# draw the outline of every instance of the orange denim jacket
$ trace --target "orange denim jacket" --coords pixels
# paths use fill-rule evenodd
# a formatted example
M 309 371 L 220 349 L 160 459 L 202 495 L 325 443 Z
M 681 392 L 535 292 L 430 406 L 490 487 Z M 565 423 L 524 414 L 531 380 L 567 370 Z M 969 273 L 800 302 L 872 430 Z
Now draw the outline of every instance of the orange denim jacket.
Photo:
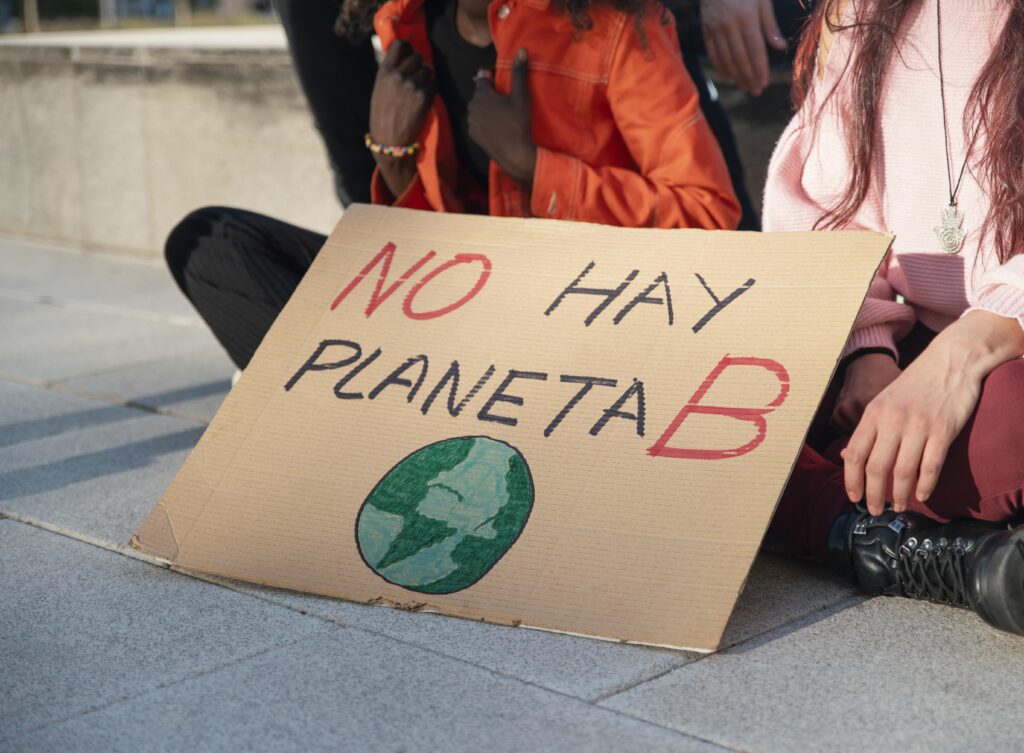
M 506 175 L 494 161 L 490 161 L 488 207 L 490 215 L 564 219 L 634 227 L 686 227 L 735 229 L 741 214 L 721 151 L 700 110 L 696 88 L 683 65 L 672 18 L 663 19 L 661 5 L 651 3 L 641 22 L 648 42 L 642 46 L 634 18 L 598 2 L 589 11 L 594 27 L 579 34 L 567 14 L 556 11 L 549 0 L 494 0 L 489 7 L 489 20 L 497 55 L 494 83 L 499 94 L 510 92 L 514 55 L 523 47 L 529 54 L 528 83 L 532 101 L 533 137 L 538 149 L 532 190 Z M 395 201 L 377 170 L 372 183 L 373 203 L 449 212 L 465 212 L 472 204 L 464 189 L 464 176 L 455 156 L 445 106 L 438 95 L 421 130 L 416 179 Z M 405 40 L 431 65 L 432 57 L 422 0 L 390 0 L 376 12 L 375 28 L 385 50 L 397 39 Z

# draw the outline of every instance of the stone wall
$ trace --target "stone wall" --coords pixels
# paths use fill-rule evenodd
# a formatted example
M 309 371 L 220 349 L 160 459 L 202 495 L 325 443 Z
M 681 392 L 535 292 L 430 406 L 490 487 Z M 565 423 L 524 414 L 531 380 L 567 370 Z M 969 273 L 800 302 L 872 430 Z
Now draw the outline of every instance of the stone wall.
M 0 233 L 74 245 L 80 248 L 158 255 L 169 230 L 189 210 L 208 204 L 230 204 L 268 213 L 327 233 L 340 215 L 325 155 L 293 73 L 280 27 L 47 34 L 0 38 Z
M 340 215 L 323 146 L 313 125 L 290 63 L 282 30 L 276 26 L 209 29 L 95 32 L 0 37 L 0 234 L 71 244 L 79 248 L 158 255 L 169 230 L 187 211 L 208 204 L 228 204 L 263 212 L 327 233 Z M 767 93 L 756 99 L 718 81 L 722 101 L 730 112 L 747 173 L 747 187 L 759 208 L 766 165 L 775 142 L 788 117 L 786 71 L 776 71 Z

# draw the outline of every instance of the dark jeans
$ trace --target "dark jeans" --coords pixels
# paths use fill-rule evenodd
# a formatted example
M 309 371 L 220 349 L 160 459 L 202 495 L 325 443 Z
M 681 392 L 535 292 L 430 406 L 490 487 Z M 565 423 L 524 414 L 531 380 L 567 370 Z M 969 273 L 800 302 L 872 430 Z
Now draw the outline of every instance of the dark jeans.
M 334 23 L 339 11 L 340 0 L 274 0 L 286 32 L 298 76 L 309 103 L 316 125 L 322 136 L 334 171 L 338 196 L 344 206 L 352 202 L 369 202 L 369 184 L 374 164 L 362 138 L 369 129 L 369 103 L 376 72 L 376 64 L 370 42 L 354 45 L 335 34 Z M 758 230 L 760 225 L 745 186 L 743 169 L 727 114 L 708 84 L 699 62 L 702 49 L 698 20 L 691 4 L 675 9 L 685 64 L 697 87 L 703 112 L 720 145 L 743 212 L 740 229 Z M 797 27 L 803 13 L 798 0 L 777 0 L 779 19 L 787 33 Z
M 998 366 L 984 381 L 981 394 L 973 415 L 949 449 L 935 492 L 926 502 L 910 501 L 909 510 L 942 522 L 963 517 L 999 523 L 1019 519 L 1024 510 L 1024 426 L 1018 418 L 1024 414 L 1024 360 L 1017 359 Z M 828 534 L 838 517 L 852 508 L 845 489 L 841 451 L 851 438 L 830 429 L 828 421 L 842 385 L 842 374 L 837 374 L 819 408 L 808 434 L 808 441 L 798 458 L 787 486 L 781 497 L 770 529 L 797 552 L 808 554 L 824 561 Z M 899 343 L 901 368 L 906 368 L 927 346 L 935 334 L 919 324 L 907 338 Z
M 370 180 L 376 163 L 364 144 L 364 135 L 368 131 L 370 100 L 377 68 L 374 53 L 369 41 L 354 46 L 333 31 L 341 0 L 275 0 L 274 4 L 286 33 L 295 68 L 310 107 L 315 124 L 321 134 L 335 178 L 336 193 L 343 206 L 355 202 L 370 203 Z
M 278 314 L 286 304 L 326 239 L 324 235 L 245 210 L 219 207 L 208 207 L 192 212 L 170 232 L 165 250 L 167 262 L 176 282 L 239 368 L 245 368 Z

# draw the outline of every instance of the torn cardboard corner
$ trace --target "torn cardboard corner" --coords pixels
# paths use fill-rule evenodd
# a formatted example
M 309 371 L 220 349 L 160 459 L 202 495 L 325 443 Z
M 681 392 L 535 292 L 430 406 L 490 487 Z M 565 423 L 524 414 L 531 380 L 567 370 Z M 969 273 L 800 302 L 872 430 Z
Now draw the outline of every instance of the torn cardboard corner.
M 770 234 L 625 229 L 552 221 L 484 218 L 358 206 L 349 209 L 210 426 L 132 542 L 139 548 L 179 567 L 358 601 L 402 605 L 470 618 L 612 639 L 702 650 L 716 648 L 803 439 L 890 236 L 872 233 Z

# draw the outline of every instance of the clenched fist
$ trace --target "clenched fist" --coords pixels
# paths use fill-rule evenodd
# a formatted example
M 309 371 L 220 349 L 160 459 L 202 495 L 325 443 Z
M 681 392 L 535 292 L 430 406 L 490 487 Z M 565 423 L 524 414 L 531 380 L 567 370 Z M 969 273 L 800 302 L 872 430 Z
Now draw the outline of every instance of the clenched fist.
M 421 56 L 413 52 L 411 46 L 402 40 L 397 40 L 390 46 L 379 67 L 371 97 L 370 118 L 370 134 L 374 141 L 391 146 L 407 146 L 416 141 L 420 130 L 434 98 L 436 87 L 432 70 L 425 65 Z
M 468 108 L 469 135 L 510 177 L 527 185 L 532 185 L 537 157 L 537 149 L 532 138 L 531 102 L 528 86 L 528 60 L 526 50 L 519 50 L 514 63 L 511 92 L 507 97 L 497 93 L 490 78 L 484 75 L 477 76 L 475 95 Z

